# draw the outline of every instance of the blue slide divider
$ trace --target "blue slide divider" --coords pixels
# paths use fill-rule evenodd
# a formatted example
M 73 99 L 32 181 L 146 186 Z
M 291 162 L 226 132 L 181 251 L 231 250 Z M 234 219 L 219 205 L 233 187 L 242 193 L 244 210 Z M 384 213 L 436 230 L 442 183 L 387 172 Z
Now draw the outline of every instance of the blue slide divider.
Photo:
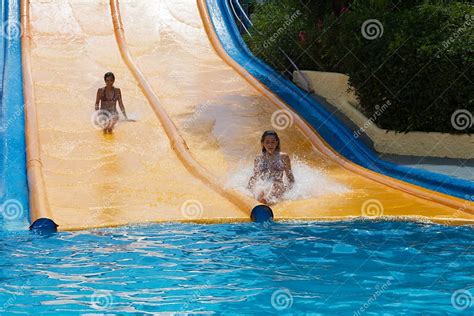
M 27 229 L 29 221 L 28 202 L 28 191 L 26 167 L 25 134 L 24 107 L 22 76 L 21 49 L 20 5 L 19 0 L 4 0 L 0 5 L 2 24 L 0 44 L 0 157 L 0 230 L 6 230 Z
M 474 182 L 424 170 L 395 164 L 382 159 L 359 138 L 354 137 L 353 132 L 316 100 L 302 90 L 252 54 L 243 39 L 235 23 L 229 0 L 206 0 L 207 5 L 213 26 L 223 47 L 231 57 L 257 79 L 265 85 L 291 107 L 294 111 L 308 122 L 331 147 L 347 159 L 363 167 L 382 174 L 435 191 L 464 199 L 470 199 L 474 191 Z

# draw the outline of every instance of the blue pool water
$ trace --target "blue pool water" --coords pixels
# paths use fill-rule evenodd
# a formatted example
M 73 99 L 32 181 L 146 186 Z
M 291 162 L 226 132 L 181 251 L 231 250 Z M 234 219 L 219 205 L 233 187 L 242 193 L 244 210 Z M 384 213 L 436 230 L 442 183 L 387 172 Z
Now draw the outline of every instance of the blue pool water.
M 405 315 L 421 314 L 428 315 L 474 315 L 474 233 L 471 227 L 451 227 L 405 222 L 353 222 L 321 223 L 226 224 L 220 225 L 171 224 L 138 226 L 40 236 L 25 232 L 1 232 L 0 265 L 0 314 L 96 314 L 135 315 L 160 312 L 219 314 L 264 314 L 268 313 L 362 315 L 388 314 Z

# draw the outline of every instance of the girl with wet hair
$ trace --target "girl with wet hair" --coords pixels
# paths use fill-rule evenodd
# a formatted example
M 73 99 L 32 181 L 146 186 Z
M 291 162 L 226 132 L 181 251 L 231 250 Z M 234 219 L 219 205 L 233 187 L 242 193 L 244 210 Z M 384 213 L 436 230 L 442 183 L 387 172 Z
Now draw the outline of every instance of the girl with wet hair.
M 111 134 L 119 118 L 119 115 L 116 108 L 116 104 L 117 100 L 124 117 L 128 120 L 123 103 L 122 99 L 121 90 L 113 86 L 115 80 L 115 76 L 112 72 L 108 72 L 104 75 L 104 79 L 106 86 L 98 89 L 96 97 L 95 110 L 99 111 L 97 115 L 100 117 L 97 119 L 101 121 L 101 128 L 103 128 L 103 133 L 106 134 L 108 133 Z M 101 104 L 99 109 L 99 100 Z
M 261 138 L 262 153 L 255 158 L 253 174 L 250 179 L 247 187 L 252 191 L 259 202 L 266 204 L 273 204 L 277 202 L 285 192 L 293 187 L 295 181 L 289 156 L 285 153 L 280 152 L 280 140 L 277 133 L 273 130 L 269 130 L 264 132 Z M 289 184 L 284 183 L 283 176 L 286 175 Z M 262 182 L 266 184 L 262 186 Z

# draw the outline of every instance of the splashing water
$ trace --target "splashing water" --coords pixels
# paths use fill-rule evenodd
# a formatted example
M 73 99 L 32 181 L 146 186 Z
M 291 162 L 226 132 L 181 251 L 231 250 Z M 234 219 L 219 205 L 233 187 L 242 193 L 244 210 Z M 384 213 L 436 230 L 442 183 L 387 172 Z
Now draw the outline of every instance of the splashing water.
M 331 179 L 325 175 L 324 170 L 311 167 L 305 162 L 293 156 L 292 161 L 292 168 L 295 179 L 294 187 L 285 193 L 282 198 L 284 200 L 295 200 L 315 198 L 330 194 L 337 194 L 341 195 L 350 192 L 349 188 Z M 253 167 L 247 162 L 242 162 L 237 167 L 230 175 L 226 183 L 227 187 L 236 189 L 249 196 L 253 196 L 253 193 L 246 187 L 253 171 Z M 268 192 L 272 182 L 266 181 L 258 181 L 256 184 L 256 189 Z M 285 184 L 289 183 L 285 176 Z

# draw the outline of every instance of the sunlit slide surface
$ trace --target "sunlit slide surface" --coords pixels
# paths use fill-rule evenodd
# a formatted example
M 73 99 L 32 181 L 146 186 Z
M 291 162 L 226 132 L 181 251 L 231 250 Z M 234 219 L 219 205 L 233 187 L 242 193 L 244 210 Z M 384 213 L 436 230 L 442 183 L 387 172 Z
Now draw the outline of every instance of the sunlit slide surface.
M 188 172 L 174 153 L 160 123 L 136 81 L 120 55 L 115 37 L 109 3 L 105 1 L 90 2 L 31 0 L 30 16 L 32 37 L 31 57 L 45 184 L 53 218 L 61 230 L 67 230 L 152 221 L 183 221 L 224 222 L 249 220 L 249 214 L 222 197 Z M 465 223 L 474 221 L 474 215 L 419 198 L 367 179 L 343 168 L 316 150 L 292 121 L 282 113 L 215 53 L 205 32 L 196 2 L 192 0 L 153 0 L 121 1 L 120 8 L 128 47 L 135 61 L 178 128 L 197 161 L 226 186 L 251 196 L 245 187 L 253 169 L 253 160 L 260 150 L 260 136 L 265 129 L 276 129 L 280 135 L 282 150 L 290 155 L 296 180 L 295 187 L 284 195 L 284 201 L 272 206 L 276 219 L 341 219 L 356 216 L 409 216 Z M 97 88 L 104 86 L 103 74 L 111 70 L 116 76 L 115 86 L 120 88 L 128 116 L 137 122 L 119 122 L 113 135 L 105 135 L 91 122 Z

